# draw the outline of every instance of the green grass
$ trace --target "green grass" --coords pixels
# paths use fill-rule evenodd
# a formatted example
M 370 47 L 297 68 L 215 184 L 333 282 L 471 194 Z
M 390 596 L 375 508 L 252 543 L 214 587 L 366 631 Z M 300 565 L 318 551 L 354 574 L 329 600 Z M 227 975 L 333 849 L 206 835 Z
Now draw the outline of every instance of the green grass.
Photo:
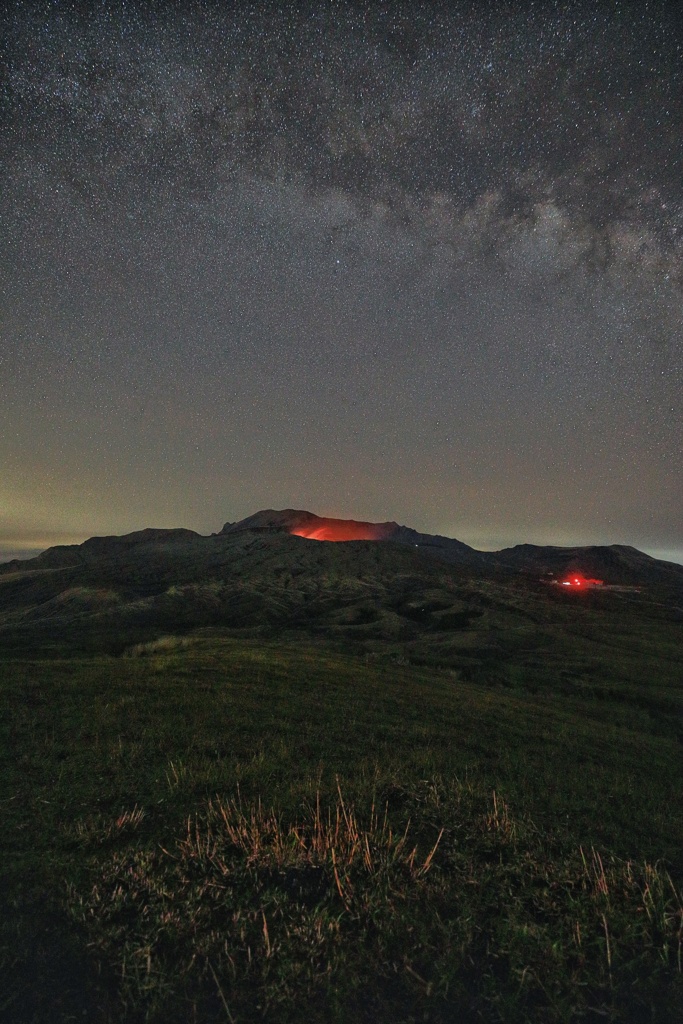
M 0 994 L 0 1014 L 9 1021 L 290 1021 L 306 1012 L 312 1021 L 679 1021 L 681 1000 L 682 765 L 678 718 L 682 702 L 667 641 L 631 632 L 631 650 L 616 645 L 612 659 L 591 634 L 590 615 L 580 615 L 578 653 L 508 660 L 503 673 L 468 673 L 397 663 L 370 650 L 360 658 L 320 640 L 241 640 L 210 632 L 143 644 L 126 656 L 0 661 L 0 750 L 4 907 L 0 929 L 0 967 L 9 981 Z M 571 678 L 561 676 L 560 663 L 570 664 Z

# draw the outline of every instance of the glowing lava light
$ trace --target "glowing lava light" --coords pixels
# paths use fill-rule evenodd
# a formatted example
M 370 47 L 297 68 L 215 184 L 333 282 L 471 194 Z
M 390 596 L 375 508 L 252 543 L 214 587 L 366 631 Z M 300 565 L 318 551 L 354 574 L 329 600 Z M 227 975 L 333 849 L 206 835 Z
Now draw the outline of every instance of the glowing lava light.
M 586 578 L 579 574 L 580 575 L 572 575 L 561 581 L 562 586 L 572 587 L 576 589 L 599 586 L 602 586 L 604 581 L 590 578 Z
M 302 525 L 294 528 L 290 531 L 292 535 L 320 541 L 329 541 L 376 540 L 380 539 L 381 532 L 377 528 L 376 524 L 348 521 L 323 520 L 322 524 L 317 522 L 308 526 Z
M 374 523 L 365 521 L 347 520 L 307 515 L 304 519 L 290 525 L 288 532 L 292 535 L 319 541 L 374 541 L 387 540 L 394 537 L 399 528 L 395 522 Z

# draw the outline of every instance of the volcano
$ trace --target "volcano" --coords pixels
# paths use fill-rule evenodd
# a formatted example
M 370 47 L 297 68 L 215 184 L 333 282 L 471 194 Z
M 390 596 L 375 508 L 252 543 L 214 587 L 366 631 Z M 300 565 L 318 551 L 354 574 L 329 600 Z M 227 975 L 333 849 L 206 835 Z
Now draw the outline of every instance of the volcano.
M 633 589 L 628 601 L 648 601 L 657 614 L 679 616 L 683 594 L 683 566 L 662 562 L 623 545 L 566 548 L 525 545 L 497 552 L 478 551 L 453 538 L 424 534 L 391 521 L 375 523 L 318 516 L 305 510 L 268 508 L 206 537 L 187 529 L 145 529 L 121 537 L 93 537 L 81 544 L 54 547 L 33 558 L 0 565 L 0 649 L 18 652 L 77 650 L 116 652 L 160 636 L 207 628 L 261 631 L 271 636 L 290 630 L 347 639 L 361 635 L 374 644 L 409 644 L 416 658 L 431 658 L 434 644 L 444 665 L 497 657 L 505 635 L 513 635 L 526 615 L 549 616 L 559 594 L 587 593 L 592 604 L 627 600 L 618 590 L 621 584 Z M 586 581 L 549 588 L 549 581 Z M 468 652 L 458 646 L 461 632 Z
M 395 539 L 404 528 L 393 522 L 374 523 L 363 521 L 321 517 L 307 511 L 288 509 L 282 511 L 272 510 L 264 510 L 237 523 L 226 523 L 221 533 L 228 533 L 255 529 L 272 530 L 312 540 L 337 542 L 348 541 L 383 541 Z
M 66 569 L 80 565 L 111 561 L 114 566 L 131 558 L 152 577 L 164 566 L 185 562 L 206 565 L 223 558 L 226 543 L 247 534 L 279 542 L 291 537 L 291 542 L 309 541 L 360 544 L 380 541 L 382 548 L 400 547 L 412 549 L 414 555 L 423 555 L 482 574 L 497 573 L 521 575 L 534 579 L 585 580 L 585 587 L 598 586 L 600 581 L 612 585 L 664 585 L 677 595 L 683 594 L 683 566 L 658 560 L 626 545 L 575 547 L 540 546 L 525 544 L 494 552 L 477 550 L 454 538 L 423 533 L 393 521 L 373 522 L 319 516 L 308 511 L 293 509 L 265 509 L 237 522 L 227 522 L 220 531 L 207 537 L 186 529 L 145 529 L 120 537 L 93 537 L 79 545 L 56 546 L 31 559 L 0 564 L 0 576 L 17 572 L 24 574 L 37 570 Z M 347 553 L 349 558 L 362 556 L 359 548 Z M 582 589 L 574 583 L 566 589 Z
M 279 510 L 267 509 L 235 523 L 226 523 L 218 536 L 245 531 L 259 531 L 285 534 L 310 540 L 339 542 L 358 541 L 379 541 L 409 547 L 452 564 L 487 571 L 516 572 L 536 577 L 549 575 L 564 580 L 584 580 L 583 588 L 574 583 L 570 589 L 588 589 L 605 584 L 639 585 L 662 584 L 669 585 L 680 594 L 683 588 L 683 567 L 677 564 L 664 562 L 626 545 L 614 545 L 578 547 L 541 546 L 524 544 L 494 552 L 478 550 L 454 538 L 423 533 L 391 521 L 375 523 L 357 520 L 322 517 L 308 511 L 292 509 Z
M 389 542 L 418 549 L 449 562 L 482 567 L 496 564 L 489 553 L 479 551 L 456 539 L 437 535 L 424 534 L 392 521 L 376 523 L 319 516 L 307 511 L 290 509 L 282 510 L 268 509 L 235 523 L 226 523 L 220 534 L 255 530 L 284 533 L 309 540 L 338 542 L 359 541 Z

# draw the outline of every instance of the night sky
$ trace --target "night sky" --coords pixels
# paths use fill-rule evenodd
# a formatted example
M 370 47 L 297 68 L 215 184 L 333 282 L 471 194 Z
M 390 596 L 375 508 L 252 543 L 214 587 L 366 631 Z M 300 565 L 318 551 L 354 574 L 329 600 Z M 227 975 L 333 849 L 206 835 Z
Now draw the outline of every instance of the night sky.
M 207 534 L 262 508 L 302 508 L 327 516 L 392 521 L 492 549 L 516 543 L 624 543 L 683 562 L 683 19 L 679 3 L 640 2 L 427 4 L 5 3 L 0 20 L 0 555 L 153 526 L 185 526 Z

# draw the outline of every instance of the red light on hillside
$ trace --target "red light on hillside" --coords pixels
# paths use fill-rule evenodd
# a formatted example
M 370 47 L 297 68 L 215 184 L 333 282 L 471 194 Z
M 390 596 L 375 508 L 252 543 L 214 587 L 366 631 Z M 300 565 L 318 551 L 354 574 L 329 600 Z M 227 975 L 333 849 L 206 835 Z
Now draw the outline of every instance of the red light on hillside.
M 602 580 L 590 578 L 586 578 L 579 574 L 577 575 L 572 574 L 561 581 L 561 585 L 571 587 L 575 589 L 581 589 L 589 587 L 602 586 L 604 581 Z

